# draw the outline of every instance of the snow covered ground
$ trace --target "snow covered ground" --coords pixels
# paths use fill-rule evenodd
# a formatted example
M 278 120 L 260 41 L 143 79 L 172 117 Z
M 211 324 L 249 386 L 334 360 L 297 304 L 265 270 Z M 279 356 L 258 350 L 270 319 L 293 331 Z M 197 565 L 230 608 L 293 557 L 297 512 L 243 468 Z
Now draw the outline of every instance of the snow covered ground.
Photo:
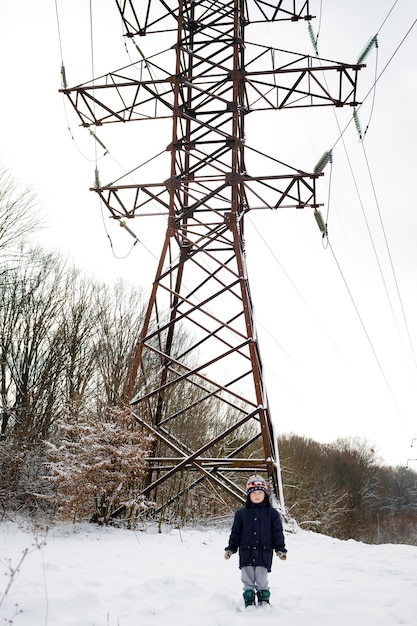
M 402 545 L 371 546 L 352 541 L 342 541 L 303 531 L 286 535 L 288 554 L 286 563 L 275 559 L 270 577 L 272 608 L 242 611 L 241 586 L 236 554 L 228 562 L 222 558 L 230 529 L 169 530 L 159 535 L 154 528 L 136 532 L 88 525 L 66 525 L 50 530 L 47 534 L 26 532 L 8 521 L 0 524 L 0 601 L 10 580 L 9 566 L 15 568 L 25 549 L 30 549 L 0 606 L 0 625 L 25 626 L 230 626 L 256 624 L 276 624 L 284 626 L 391 626 L 401 624 L 417 625 L 417 547 Z

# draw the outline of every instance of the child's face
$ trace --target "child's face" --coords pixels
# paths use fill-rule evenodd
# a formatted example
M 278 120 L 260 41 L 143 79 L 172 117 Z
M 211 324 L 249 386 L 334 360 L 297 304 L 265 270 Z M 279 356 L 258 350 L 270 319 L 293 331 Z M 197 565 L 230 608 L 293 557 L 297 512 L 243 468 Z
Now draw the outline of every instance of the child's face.
M 264 491 L 260 490 L 255 490 L 249 494 L 250 501 L 255 504 L 257 504 L 262 503 L 265 497 L 265 495 Z

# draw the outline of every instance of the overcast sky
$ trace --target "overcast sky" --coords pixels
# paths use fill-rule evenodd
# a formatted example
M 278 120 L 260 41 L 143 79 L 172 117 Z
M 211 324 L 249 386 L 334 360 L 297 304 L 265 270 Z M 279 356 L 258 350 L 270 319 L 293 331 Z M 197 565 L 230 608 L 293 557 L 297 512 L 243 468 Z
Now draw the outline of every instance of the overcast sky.
M 373 50 L 359 76 L 359 99 L 365 99 L 358 113 L 365 136 L 362 143 L 351 120 L 352 109 L 318 111 L 309 109 L 248 116 L 247 143 L 295 167 L 311 172 L 323 152 L 333 147 L 333 162 L 318 185 L 323 216 L 328 215 L 329 245 L 325 247 L 311 211 L 251 212 L 246 224 L 249 275 L 272 415 L 278 432 L 294 432 L 326 443 L 345 436 L 365 437 L 389 464 L 406 464 L 408 459 L 416 459 L 417 433 L 417 211 L 414 186 L 416 172 L 417 26 L 412 27 L 417 17 L 414 0 L 311 1 L 320 57 L 354 64 L 370 38 L 378 34 L 378 50 Z M 93 59 L 91 54 L 90 1 L 17 0 L 3 8 L 0 29 L 2 96 L 0 103 L 0 161 L 22 185 L 32 187 L 50 224 L 41 237 L 42 244 L 62 249 L 75 264 L 103 279 L 122 276 L 149 289 L 166 226 L 163 220 L 131 225 L 142 243 L 132 249 L 133 239 L 102 212 L 97 196 L 88 189 L 93 185 L 96 155 L 102 183 L 108 183 L 142 161 L 141 141 L 131 142 L 117 125 L 100 135 L 110 153 L 106 155 L 85 129 L 79 129 L 75 115 L 60 95 L 62 58 L 70 87 L 100 75 L 136 60 L 134 48 L 125 49 L 120 20 L 113 0 L 92 0 Z M 263 44 L 314 55 L 306 23 L 265 25 L 262 31 Z M 159 138 L 165 147 L 170 141 L 169 126 Z M 260 31 L 247 30 L 247 40 L 254 40 Z M 408 464 L 417 470 L 417 460 Z

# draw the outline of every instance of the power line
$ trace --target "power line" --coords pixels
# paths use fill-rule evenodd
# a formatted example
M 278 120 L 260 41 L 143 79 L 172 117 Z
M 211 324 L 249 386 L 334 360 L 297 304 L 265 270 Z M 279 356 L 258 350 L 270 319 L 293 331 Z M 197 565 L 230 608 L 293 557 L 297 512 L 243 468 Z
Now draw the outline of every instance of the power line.
M 275 254 L 265 239 L 250 219 L 251 218 L 247 218 L 263 243 L 265 247 L 269 252 L 284 275 L 307 309 L 330 342 L 341 358 L 343 358 L 343 356 L 338 348 L 317 317 L 312 309 L 283 266 L 280 262 Z
M 376 78 L 368 91 L 365 95 L 360 105 L 358 105 L 357 110 L 361 108 L 370 95 L 374 90 L 377 83 L 381 78 L 396 55 L 417 23 L 417 18 L 411 25 L 387 62 L 382 70 Z M 354 119 L 352 117 L 347 123 L 332 146 L 333 151 L 337 144 L 342 138 L 343 135 Z
M 379 33 L 380 32 L 387 21 L 393 10 L 398 2 L 398 0 L 395 0 L 395 1 L 391 8 L 388 12 L 382 23 L 377 32 Z
M 403 416 L 400 410 L 388 380 L 380 361 L 364 322 L 362 318 L 346 279 L 333 249 L 329 241 L 329 247 L 341 277 L 356 313 L 363 330 L 376 362 L 378 366 L 386 385 L 398 413 L 405 423 Z
M 365 160 L 368 170 L 376 205 L 386 248 L 396 288 L 396 290 L 407 334 L 409 345 L 412 353 L 414 364 L 417 370 L 417 360 L 413 345 L 402 299 L 391 253 L 386 230 L 384 225 L 377 195 L 369 163 L 365 149 L 364 143 L 362 141 L 362 146 Z M 391 304 L 391 309 L 395 320 L 395 315 Z M 398 325 L 396 322 L 396 325 L 399 335 L 400 333 Z
M 337 145 L 338 141 L 342 141 L 362 210 L 363 215 L 379 270 L 389 304 L 398 331 L 399 333 L 399 329 L 392 303 L 374 241 L 372 233 L 365 211 L 353 169 L 343 137 L 345 131 L 352 121 L 351 119 L 348 124 L 342 131 L 340 128 L 337 116 L 335 116 L 339 129 L 339 136 L 333 145 L 333 148 Z M 348 286 L 340 265 L 336 258 L 333 248 L 331 247 L 332 254 L 359 319 L 390 394 L 399 413 L 400 411 L 392 390 L 378 357 L 356 303 Z M 371 117 L 373 109 L 376 95 L 376 84 L 383 73 L 396 54 L 415 24 L 415 21 L 406 34 L 386 65 L 383 71 L 378 75 L 377 70 L 378 64 L 376 61 L 375 74 L 375 78 L 372 87 L 366 95 L 365 99 L 369 97 L 370 93 L 373 93 L 374 98 L 371 111 Z M 315 319 L 318 321 L 314 314 L 272 251 L 270 250 L 272 255 L 279 266 Z M 378 30 L 378 33 L 387 21 L 393 10 L 398 0 L 396 0 Z M 317 54 L 317 36 L 313 42 L 312 32 L 310 32 L 310 37 Z M 326 224 L 328 219 L 330 207 L 330 188 L 329 194 Z M 376 35 L 372 40 L 377 49 L 378 47 Z M 368 163 L 368 172 L 371 179 L 372 186 L 374 187 Z M 267 245 L 264 239 L 257 230 L 259 236 L 263 240 L 265 245 Z M 395 272 L 392 264 L 393 273 L 395 277 Z M 401 302 L 401 298 L 398 290 L 398 294 Z M 327 333 L 327 336 L 334 345 Z M 397 288 L 398 289 L 398 284 L 396 280 Z
M 349 166 L 364 218 L 385 291 L 398 333 L 401 340 L 399 328 L 380 262 L 371 231 L 368 220 L 365 213 L 363 204 L 353 169 L 343 137 L 346 130 L 351 123 L 356 119 L 355 114 L 342 131 L 339 127 L 339 136 L 333 145 L 331 151 L 331 153 L 339 141 L 342 141 Z M 380 210 L 375 188 L 362 139 L 360 136 L 368 170 L 368 174 L 370 179 L 386 244 L 398 295 L 409 342 L 415 364 L 417 365 L 416 358 L 411 339 L 396 275 Z M 335 261 L 341 275 L 365 333 L 388 388 L 395 405 L 399 411 L 398 405 L 395 400 L 394 396 L 371 341 L 352 294 L 347 285 L 347 283 L 335 255 L 334 249 L 330 246 Z M 376 84 L 383 74 L 411 32 L 417 20 L 414 21 L 403 38 L 378 76 L 377 71 L 377 62 L 376 64 L 375 79 L 371 88 L 366 95 L 358 109 L 360 108 L 372 92 L 373 94 L 373 101 L 371 111 L 371 118 L 375 101 Z M 381 25 L 378 31 L 383 27 L 398 1 L 396 0 Z M 376 36 L 373 38 L 378 49 Z M 339 123 L 336 114 L 335 116 L 338 127 Z M 369 128 L 369 122 L 364 133 Z M 329 205 L 327 216 L 328 218 L 330 206 Z

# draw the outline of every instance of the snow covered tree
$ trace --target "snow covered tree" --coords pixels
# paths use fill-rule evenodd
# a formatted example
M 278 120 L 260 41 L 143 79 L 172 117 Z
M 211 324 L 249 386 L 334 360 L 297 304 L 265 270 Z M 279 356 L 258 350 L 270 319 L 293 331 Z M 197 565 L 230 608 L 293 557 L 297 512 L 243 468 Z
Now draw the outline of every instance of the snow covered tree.
M 61 423 L 54 441 L 47 441 L 47 472 L 46 479 L 54 491 L 48 498 L 55 508 L 57 517 L 75 521 L 88 520 L 107 525 L 117 516 L 123 517 L 129 526 L 134 526 L 142 512 L 151 505 L 140 494 L 146 468 L 145 458 L 152 442 L 151 438 L 138 427 L 130 415 L 128 409 L 110 407 L 104 415 L 90 412 L 84 416 Z

